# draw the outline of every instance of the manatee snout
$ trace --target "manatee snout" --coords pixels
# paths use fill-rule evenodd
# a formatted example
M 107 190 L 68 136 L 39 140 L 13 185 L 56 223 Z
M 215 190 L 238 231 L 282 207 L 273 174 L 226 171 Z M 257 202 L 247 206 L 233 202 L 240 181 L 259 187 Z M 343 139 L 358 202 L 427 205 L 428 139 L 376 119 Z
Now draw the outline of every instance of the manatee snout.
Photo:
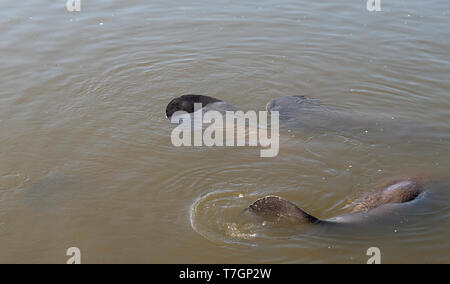
M 221 102 L 220 100 L 208 96 L 191 94 L 189 95 L 184 95 L 180 97 L 174 99 L 167 105 L 166 110 L 166 116 L 169 120 L 173 114 L 179 111 L 184 111 L 188 113 L 193 113 L 195 110 L 195 104 L 200 104 L 204 107 L 212 103 Z

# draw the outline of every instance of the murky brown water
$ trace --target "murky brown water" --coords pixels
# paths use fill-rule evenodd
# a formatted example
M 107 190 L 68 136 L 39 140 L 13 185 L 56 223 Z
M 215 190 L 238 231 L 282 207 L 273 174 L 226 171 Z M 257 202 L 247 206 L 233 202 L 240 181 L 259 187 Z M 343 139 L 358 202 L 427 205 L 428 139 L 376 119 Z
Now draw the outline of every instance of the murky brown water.
M 375 246 L 381 249 L 383 262 L 422 262 L 449 263 L 450 139 L 450 5 L 447 0 L 423 1 L 382 1 L 383 12 L 368 13 L 365 1 L 304 1 L 282 0 L 212 2 L 206 1 L 82 1 L 82 12 L 68 13 L 64 1 L 6 1 L 1 1 L 0 22 L 0 262 L 19 263 L 66 262 L 66 248 L 79 247 L 82 253 L 82 262 L 211 263 L 366 263 L 366 249 Z M 172 127 L 164 117 L 165 106 L 174 97 L 186 93 L 197 93 L 218 97 L 244 109 L 261 110 L 270 99 L 291 95 L 306 95 L 352 112 L 398 118 L 422 129 L 412 139 L 380 139 L 365 141 L 332 133 L 319 134 L 283 129 L 280 156 L 261 160 L 257 148 L 174 148 L 169 140 Z M 287 198 L 318 217 L 327 218 L 344 213 L 348 204 L 381 181 L 400 175 L 422 172 L 429 174 L 436 180 L 425 197 L 388 215 L 364 225 L 341 228 L 284 228 L 238 227 L 235 216 L 258 197 L 273 193 Z

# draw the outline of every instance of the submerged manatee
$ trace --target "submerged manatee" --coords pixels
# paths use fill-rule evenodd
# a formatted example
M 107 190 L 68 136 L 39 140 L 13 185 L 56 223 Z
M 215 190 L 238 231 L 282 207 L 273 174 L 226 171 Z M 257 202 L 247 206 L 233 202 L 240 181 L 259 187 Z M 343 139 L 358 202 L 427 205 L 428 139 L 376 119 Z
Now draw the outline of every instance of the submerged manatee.
M 360 213 L 370 213 L 375 209 L 382 207 L 383 205 L 407 203 L 416 199 L 425 191 L 426 179 L 419 177 L 411 177 L 413 178 L 397 179 L 379 186 L 365 195 L 360 199 L 354 202 L 349 214 L 347 214 L 326 220 L 322 220 L 307 213 L 298 207 L 293 203 L 280 197 L 270 195 L 257 200 L 241 213 L 241 217 L 257 217 L 265 220 L 279 222 L 287 222 L 301 224 L 341 223 L 362 221 Z
M 391 131 L 393 123 L 390 119 L 383 119 L 379 117 L 369 117 L 365 114 L 354 112 L 349 113 L 336 107 L 327 106 L 319 100 L 302 96 L 288 96 L 272 100 L 267 104 L 266 108 L 268 112 L 278 111 L 280 115 L 280 121 L 284 124 L 294 129 L 303 131 L 328 132 L 335 132 L 343 134 L 346 136 L 364 135 L 364 137 L 371 139 L 379 137 L 387 132 Z M 393 133 L 400 134 L 396 129 Z
M 420 122 L 380 114 L 372 115 L 355 110 L 350 111 L 334 106 L 330 106 L 325 104 L 320 100 L 303 96 L 288 96 L 280 98 L 274 99 L 267 104 L 266 109 L 270 113 L 278 110 L 280 122 L 284 125 L 296 131 L 300 131 L 309 135 L 313 134 L 334 133 L 350 138 L 373 143 L 396 144 L 400 143 L 404 146 L 404 141 L 408 141 L 408 143 L 425 143 L 427 144 L 438 143 L 432 136 L 437 130 Z M 178 111 L 184 111 L 193 115 L 195 103 L 202 103 L 203 107 L 202 111 L 216 110 L 224 113 L 229 110 L 236 111 L 235 107 L 221 100 L 211 97 L 200 95 L 184 95 L 173 100 L 169 103 L 166 109 L 166 116 L 170 119 Z
M 299 96 L 289 96 L 270 101 L 266 108 L 268 112 L 278 111 L 281 122 L 296 129 L 317 131 L 329 131 L 340 132 L 346 135 L 362 134 L 367 138 L 374 139 L 378 138 L 385 139 L 387 133 L 397 138 L 413 135 L 419 133 L 401 125 L 388 131 L 387 126 L 393 126 L 392 121 L 379 121 L 368 118 L 365 114 L 350 113 L 326 106 L 320 100 Z M 348 214 L 326 220 L 322 220 L 307 213 L 291 202 L 278 196 L 267 196 L 256 201 L 241 213 L 241 217 L 258 217 L 266 220 L 285 221 L 310 224 L 356 222 L 361 221 L 361 213 L 383 211 L 377 209 L 389 204 L 399 204 L 409 202 L 417 198 L 425 189 L 426 179 L 418 177 L 397 179 L 379 186 L 356 201 Z M 223 112 L 230 110 L 236 110 L 236 108 L 220 100 L 211 97 L 199 95 L 185 95 L 171 101 L 167 107 L 166 114 L 169 119 L 178 111 L 184 111 L 190 114 L 194 114 L 194 103 L 203 103 L 202 111 L 215 110 Z
M 369 119 L 364 115 L 359 115 L 355 113 L 348 113 L 325 105 L 319 100 L 302 96 L 289 96 L 272 100 L 267 104 L 266 108 L 268 112 L 278 111 L 280 120 L 284 124 L 295 129 L 311 131 L 325 131 L 342 132 L 347 134 L 364 133 L 366 134 L 384 131 L 384 126 L 373 119 Z M 211 110 L 215 110 L 223 113 L 230 110 L 235 112 L 237 108 L 221 100 L 207 96 L 190 94 L 175 98 L 166 106 L 166 117 L 170 120 L 178 112 L 186 112 L 190 114 L 194 114 L 194 104 L 201 103 L 203 107 L 201 111 L 206 112 Z

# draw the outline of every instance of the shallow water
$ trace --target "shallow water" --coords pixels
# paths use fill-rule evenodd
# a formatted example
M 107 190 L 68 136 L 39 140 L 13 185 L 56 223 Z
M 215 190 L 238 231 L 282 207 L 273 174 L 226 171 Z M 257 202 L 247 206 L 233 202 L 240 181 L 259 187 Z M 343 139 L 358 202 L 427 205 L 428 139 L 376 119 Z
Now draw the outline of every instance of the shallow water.
M 446 1 L 382 1 L 382 12 L 368 13 L 365 1 L 306 1 L 280 0 L 211 2 L 203 1 L 82 1 L 82 12 L 67 12 L 64 1 L 2 1 L 0 12 L 0 201 L 0 262 L 65 263 L 67 247 L 79 247 L 82 253 L 82 262 L 215 263 L 365 263 L 367 248 L 380 247 L 384 263 L 412 262 L 449 263 L 450 170 L 450 49 L 450 4 Z M 257 148 L 177 148 L 171 145 L 170 134 L 173 127 L 165 118 L 165 106 L 173 98 L 188 92 L 214 96 L 246 110 L 263 110 L 269 100 L 289 95 L 306 95 L 350 113 L 363 113 L 370 117 L 385 117 L 423 129 L 408 139 L 362 139 L 337 133 L 304 132 L 286 127 L 282 129 L 280 154 L 275 158 L 261 159 Z M 377 184 L 389 178 L 418 173 L 429 174 L 435 181 L 424 198 L 397 208 L 392 213 L 356 226 L 279 228 L 270 224 L 238 225 L 236 215 L 257 198 L 272 193 L 291 200 L 316 217 L 329 218 L 345 213 L 348 205 Z

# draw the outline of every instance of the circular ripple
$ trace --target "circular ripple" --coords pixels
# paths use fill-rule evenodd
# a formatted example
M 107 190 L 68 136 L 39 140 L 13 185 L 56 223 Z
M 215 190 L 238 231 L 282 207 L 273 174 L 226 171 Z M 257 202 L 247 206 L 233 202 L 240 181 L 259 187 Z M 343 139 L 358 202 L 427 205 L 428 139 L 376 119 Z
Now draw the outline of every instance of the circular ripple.
M 291 238 L 297 234 L 302 232 L 302 225 L 295 226 L 283 224 L 276 222 L 270 222 L 262 220 L 244 218 L 239 214 L 253 202 L 263 196 L 259 196 L 252 194 L 246 194 L 238 190 L 228 190 L 215 191 L 202 196 L 192 204 L 190 212 L 190 219 L 193 230 L 212 242 L 223 244 L 237 244 L 250 246 L 254 246 L 262 242 L 266 243 L 281 238 Z
M 246 224 L 239 222 L 239 213 L 250 204 L 253 198 L 243 193 L 236 190 L 221 190 L 209 193 L 200 197 L 192 204 L 190 218 L 192 228 L 201 235 L 211 241 L 221 243 L 236 243 L 249 244 L 249 241 L 258 238 L 257 224 Z

